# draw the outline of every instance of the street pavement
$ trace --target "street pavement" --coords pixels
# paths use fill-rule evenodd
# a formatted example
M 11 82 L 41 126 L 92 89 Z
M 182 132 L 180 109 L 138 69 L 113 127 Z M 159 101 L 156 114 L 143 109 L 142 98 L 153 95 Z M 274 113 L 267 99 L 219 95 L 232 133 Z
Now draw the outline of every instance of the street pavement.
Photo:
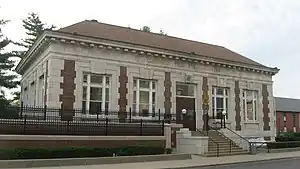
M 225 165 L 217 166 L 205 167 L 185 168 L 188 169 L 299 169 L 300 167 L 300 158 L 291 158 L 291 159 L 273 160 L 266 161 L 260 162 L 252 162 L 240 164 Z
M 137 163 L 109 164 L 97 165 L 73 166 L 49 167 L 42 167 L 38 169 L 97 169 L 101 168 L 108 169 L 164 169 L 162 168 L 169 169 L 181 168 L 192 169 L 300 169 L 300 151 L 294 151 L 296 152 L 274 153 L 261 153 L 254 155 L 239 155 L 235 156 L 213 157 L 206 158 L 208 157 L 195 156 L 190 160 L 164 161 L 151 162 Z M 218 165 L 220 166 L 208 167 L 204 167 L 212 165 Z M 236 164 L 238 163 L 244 163 L 242 164 Z

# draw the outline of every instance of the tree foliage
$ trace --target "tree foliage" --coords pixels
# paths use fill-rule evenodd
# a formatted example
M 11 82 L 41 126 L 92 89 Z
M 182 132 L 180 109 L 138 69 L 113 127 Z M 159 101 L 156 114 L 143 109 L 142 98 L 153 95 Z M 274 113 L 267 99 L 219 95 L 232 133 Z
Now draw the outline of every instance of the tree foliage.
M 15 88 L 18 84 L 18 82 L 14 79 L 18 77 L 9 72 L 10 70 L 11 72 L 14 67 L 16 62 L 10 59 L 12 56 L 11 52 L 4 51 L 4 48 L 11 42 L 8 38 L 4 36 L 2 32 L 2 28 L 8 21 L 2 19 L 1 21 L 0 19 L 0 85 L 1 89 L 3 87 L 10 89 Z
M 27 18 L 23 20 L 22 19 L 23 25 L 24 29 L 25 27 L 27 37 L 21 41 L 23 42 L 19 44 L 28 49 L 32 46 L 38 37 L 41 36 L 44 31 L 45 30 L 47 29 L 52 30 L 56 28 L 54 25 L 48 26 L 44 23 L 41 20 L 38 14 L 36 13 L 29 13 Z
M 161 35 L 166 35 L 168 34 L 161 29 L 160 32 Z
M 142 31 L 147 32 L 151 32 L 151 31 L 150 27 L 146 26 L 143 26 L 141 29 Z
M 3 90 L 3 88 L 11 89 L 16 87 L 19 83 L 19 82 L 15 80 L 17 77 L 17 76 L 11 73 L 11 72 L 15 65 L 15 61 L 11 60 L 12 54 L 11 52 L 7 52 L 5 49 L 11 42 L 8 38 L 3 35 L 2 29 L 4 25 L 8 23 L 8 21 L 6 20 L 0 19 L 0 111 L 0 116 L 2 117 L 5 106 L 6 108 L 11 102 L 11 101 L 5 98 L 5 94 Z

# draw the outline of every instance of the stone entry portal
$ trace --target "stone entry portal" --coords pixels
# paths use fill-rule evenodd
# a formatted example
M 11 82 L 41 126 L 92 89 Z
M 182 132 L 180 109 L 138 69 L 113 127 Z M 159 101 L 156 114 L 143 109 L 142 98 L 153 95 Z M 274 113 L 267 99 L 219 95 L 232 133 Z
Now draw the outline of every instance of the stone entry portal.
M 195 131 L 196 130 L 196 126 L 195 109 L 195 98 L 188 98 L 180 97 L 176 97 L 176 123 L 183 124 L 184 129 L 185 128 L 189 128 L 191 131 Z M 186 110 L 186 112 L 184 111 L 181 110 Z

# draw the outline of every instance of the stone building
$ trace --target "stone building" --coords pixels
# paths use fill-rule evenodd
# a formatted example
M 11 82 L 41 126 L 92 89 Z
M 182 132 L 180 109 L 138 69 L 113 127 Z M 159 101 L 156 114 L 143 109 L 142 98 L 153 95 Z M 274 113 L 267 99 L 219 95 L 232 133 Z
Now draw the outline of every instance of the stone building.
M 273 138 L 276 132 L 272 78 L 280 69 L 265 66 L 224 47 L 163 35 L 112 25 L 100 23 L 95 20 L 87 20 L 63 28 L 56 31 L 46 31 L 36 42 L 21 61 L 16 69 L 22 75 L 21 86 L 21 99 L 25 105 L 44 106 L 66 109 L 84 109 L 91 116 L 98 111 L 128 111 L 137 112 L 136 115 L 151 118 L 151 113 L 159 111 L 166 114 L 176 114 L 178 119 L 182 109 L 186 109 L 188 115 L 192 116 L 189 122 L 191 128 L 203 128 L 203 112 L 208 112 L 209 116 L 217 116 L 218 112 L 226 111 L 227 126 L 244 136 L 259 136 Z

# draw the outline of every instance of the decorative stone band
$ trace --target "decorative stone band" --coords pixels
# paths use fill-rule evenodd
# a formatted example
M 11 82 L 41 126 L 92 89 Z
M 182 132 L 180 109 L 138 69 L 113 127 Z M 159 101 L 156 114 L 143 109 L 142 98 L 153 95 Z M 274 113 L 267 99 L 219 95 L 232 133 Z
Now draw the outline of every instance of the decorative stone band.
M 236 114 L 235 118 L 236 124 L 236 131 L 241 131 L 241 116 L 240 112 L 241 114 L 240 99 L 240 92 L 239 81 L 235 81 L 235 90 L 234 88 L 235 94 L 235 108 Z
M 105 42 L 98 42 L 90 40 L 81 39 L 58 35 L 46 35 L 44 39 L 40 43 L 44 45 L 40 45 L 33 51 L 31 55 L 35 55 L 39 50 L 38 48 L 47 45 L 52 41 L 71 44 L 94 48 L 114 50 L 126 52 L 138 53 L 142 55 L 146 55 L 150 56 L 167 58 L 172 59 L 180 60 L 208 65 L 210 65 L 227 68 L 232 69 L 236 69 L 242 71 L 247 71 L 266 74 L 274 75 L 280 70 L 276 68 L 265 68 L 256 66 L 248 65 L 238 62 L 233 61 L 229 62 L 226 60 L 218 60 L 214 58 L 209 58 L 206 56 L 190 56 L 186 53 L 181 52 L 182 54 L 169 53 L 163 52 L 155 52 L 148 50 L 120 45 L 104 43 Z M 26 58 L 24 59 L 23 63 L 28 59 Z M 18 67 L 17 71 L 20 72 Z
M 267 85 L 266 84 L 262 84 L 262 95 L 263 99 L 262 97 L 263 111 L 263 121 L 264 123 L 263 128 L 265 131 L 269 131 L 270 129 L 270 123 L 269 125 L 270 120 L 269 113 L 270 113 L 269 106 L 269 100 L 268 98 L 269 94 L 267 89 Z
M 76 76 L 75 65 L 75 61 L 73 60 L 64 60 L 64 68 L 65 69 L 61 70 L 61 77 L 63 77 L 63 82 L 60 84 L 60 88 L 63 89 L 63 93 L 60 95 L 59 99 L 62 103 L 61 104 L 61 110 L 60 114 L 62 118 L 62 120 L 72 120 L 74 115 L 74 107 L 73 103 L 75 102 L 75 97 L 74 93 L 75 87 L 75 82 L 74 80 Z
M 165 103 L 164 101 L 165 113 L 167 114 L 171 114 L 171 94 L 172 96 L 171 89 L 172 84 L 171 81 L 171 73 L 169 72 L 165 72 L 165 79 L 164 84 L 165 92 L 164 90 Z
M 119 108 L 120 112 L 126 112 L 127 102 L 127 95 L 128 91 L 127 86 L 128 80 L 127 71 L 127 67 L 123 66 L 120 66 L 119 85 L 120 83 L 119 90 L 119 101 L 118 99 Z

